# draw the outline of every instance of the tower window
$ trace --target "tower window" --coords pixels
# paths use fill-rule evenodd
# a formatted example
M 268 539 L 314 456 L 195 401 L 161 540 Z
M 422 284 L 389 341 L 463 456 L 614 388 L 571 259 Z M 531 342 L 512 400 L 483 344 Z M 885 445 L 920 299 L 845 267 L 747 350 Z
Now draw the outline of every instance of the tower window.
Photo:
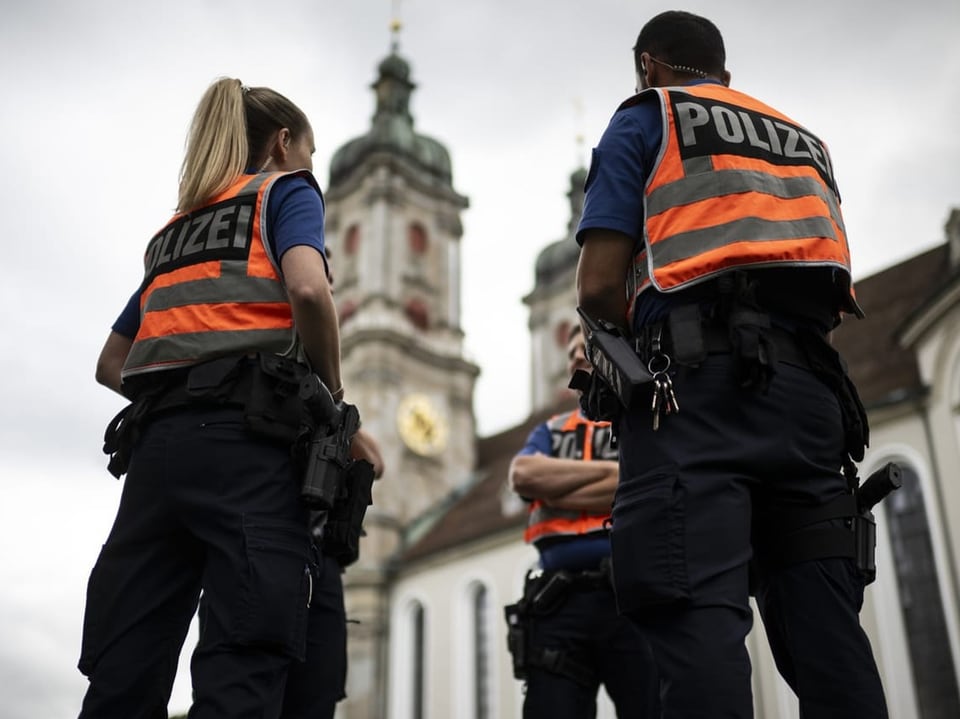
M 489 650 L 490 610 L 488 592 L 484 584 L 477 584 L 473 589 L 472 595 L 473 633 L 473 689 L 474 709 L 473 716 L 477 719 L 490 719 L 490 659 Z
M 411 668 L 412 690 L 411 715 L 413 719 L 423 719 L 425 712 L 425 614 L 423 606 L 417 603 L 413 609 L 411 617 L 412 629 L 412 645 Z
M 412 223 L 408 228 L 408 244 L 413 255 L 422 255 L 426 252 L 428 244 L 428 239 L 426 229 L 419 223 Z
M 415 327 L 421 330 L 427 329 L 429 319 L 426 305 L 420 299 L 410 299 L 407 303 L 404 309 L 407 317 Z
M 360 230 L 358 224 L 353 224 L 346 231 L 344 239 L 344 251 L 346 255 L 351 256 L 355 255 L 359 247 L 360 239 Z

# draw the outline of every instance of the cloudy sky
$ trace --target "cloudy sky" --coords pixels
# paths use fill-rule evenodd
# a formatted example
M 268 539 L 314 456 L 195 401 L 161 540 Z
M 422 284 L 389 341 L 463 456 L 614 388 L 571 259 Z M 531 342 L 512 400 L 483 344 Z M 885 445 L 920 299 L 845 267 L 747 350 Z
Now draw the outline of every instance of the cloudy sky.
M 171 0 L 153 4 L 107 0 L 6 3 L 0 33 L 0 133 L 4 166 L 0 187 L 8 252 L 0 267 L 0 477 L 6 495 L 0 504 L 0 714 L 11 719 L 75 716 L 86 682 L 75 669 L 86 577 L 112 520 L 121 486 L 104 471 L 102 428 L 123 403 L 92 381 L 96 357 L 111 324 L 139 280 L 142 247 L 172 209 L 187 123 L 204 87 L 221 74 L 276 88 L 296 101 L 312 119 L 317 139 L 316 173 L 325 186 L 330 156 L 343 142 L 366 131 L 374 107 L 369 85 L 389 47 L 390 0 Z M 411 102 L 418 130 L 444 142 L 452 154 L 455 188 L 471 200 L 463 219 L 463 323 L 468 354 L 483 369 L 474 401 L 482 434 L 490 434 L 520 421 L 528 412 L 527 316 L 520 298 L 531 290 L 536 253 L 566 232 L 568 176 L 588 155 L 617 104 L 634 90 L 631 47 L 644 20 L 670 6 L 622 0 L 402 0 L 401 52 L 411 63 L 418 88 Z M 811 128 L 831 146 L 858 278 L 943 241 L 942 227 L 952 206 L 960 206 L 960 44 L 960 4 L 955 0 L 810 0 L 799 5 L 756 0 L 729 0 L 724 3 L 691 2 L 685 7 L 711 17 L 724 33 L 734 86 L 760 97 Z M 171 708 L 183 711 L 189 698 L 188 684 L 179 680 Z

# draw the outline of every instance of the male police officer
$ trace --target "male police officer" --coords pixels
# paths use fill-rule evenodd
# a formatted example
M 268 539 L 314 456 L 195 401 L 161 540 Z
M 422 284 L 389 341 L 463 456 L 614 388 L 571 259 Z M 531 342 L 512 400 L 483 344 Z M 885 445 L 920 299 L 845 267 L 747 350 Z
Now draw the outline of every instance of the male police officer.
M 519 673 L 527 682 L 523 714 L 526 719 L 584 719 L 595 717 L 597 692 L 602 683 L 615 703 L 619 717 L 638 719 L 659 717 L 656 679 L 649 647 L 635 626 L 617 614 L 609 572 L 610 544 L 604 522 L 608 519 L 618 476 L 616 451 L 610 447 L 611 429 L 608 422 L 592 422 L 576 410 L 559 414 L 534 429 L 525 446 L 511 463 L 509 479 L 514 490 L 530 502 L 526 541 L 534 544 L 540 554 L 540 568 L 529 575 L 522 601 L 510 608 L 517 624 L 511 647 Z M 584 341 L 579 325 L 575 325 L 568 342 L 569 371 L 590 369 L 584 355 Z
M 854 560 L 851 457 L 860 460 L 866 440 L 865 417 L 840 360 L 825 338 L 844 312 L 860 314 L 852 293 L 848 249 L 830 157 L 817 137 L 775 109 L 730 88 L 722 37 L 710 20 L 674 10 L 654 17 L 641 31 L 634 49 L 639 91 L 616 111 L 593 156 L 577 240 L 583 245 L 578 272 L 578 301 L 587 315 L 624 327 L 655 378 L 643 399 L 627 408 L 619 420 L 621 477 L 612 514 L 612 558 L 618 607 L 640 625 L 650 640 L 661 677 L 664 717 L 752 717 L 749 659 L 743 642 L 753 623 L 747 596 L 755 592 L 778 669 L 799 697 L 801 716 L 871 719 L 888 715 L 871 647 L 858 621 L 865 581 Z

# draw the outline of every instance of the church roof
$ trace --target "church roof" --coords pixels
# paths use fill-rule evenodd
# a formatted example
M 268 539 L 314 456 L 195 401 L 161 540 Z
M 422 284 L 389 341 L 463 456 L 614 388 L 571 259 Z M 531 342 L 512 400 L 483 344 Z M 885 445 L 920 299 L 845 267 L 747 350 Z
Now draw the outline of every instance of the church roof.
M 413 116 L 410 111 L 410 98 L 416 86 L 410 79 L 410 64 L 394 50 L 378 66 L 378 78 L 371 86 L 376 95 L 376 109 L 368 132 L 345 143 L 333 155 L 330 165 L 330 183 L 334 184 L 345 178 L 369 156 L 377 152 L 384 152 L 403 157 L 412 162 L 414 166 L 433 178 L 449 185 L 452 180 L 452 172 L 449 152 L 440 142 L 430 137 L 415 132 Z
M 834 343 L 848 363 L 850 373 L 868 409 L 918 395 L 924 390 L 913 348 L 900 346 L 900 331 L 915 313 L 957 279 L 957 271 L 951 267 L 947 245 L 941 245 L 857 282 L 857 298 L 866 315 L 863 321 L 848 317 L 834 333 Z M 466 490 L 450 497 L 432 527 L 402 553 L 400 563 L 424 558 L 437 552 L 515 527 L 519 540 L 525 520 L 524 512 L 505 516 L 502 501 L 509 464 L 535 426 L 549 417 L 570 407 L 554 407 L 531 415 L 523 423 L 492 436 L 478 440 L 477 481 Z M 548 246 L 547 250 L 560 252 L 560 245 L 576 247 L 575 243 L 565 240 Z

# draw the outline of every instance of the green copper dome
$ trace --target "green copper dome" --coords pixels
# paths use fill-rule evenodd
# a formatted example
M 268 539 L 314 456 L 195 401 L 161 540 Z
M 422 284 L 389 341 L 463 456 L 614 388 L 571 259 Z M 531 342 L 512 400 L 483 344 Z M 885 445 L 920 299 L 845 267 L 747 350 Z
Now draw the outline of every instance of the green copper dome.
M 570 175 L 570 188 L 567 194 L 570 204 L 571 215 L 568 225 L 568 237 L 550 244 L 538 254 L 535 264 L 535 275 L 538 283 L 549 283 L 550 280 L 564 276 L 576 267 L 579 258 L 580 248 L 574 240 L 578 223 L 582 214 L 584 198 L 584 185 L 588 174 L 586 168 L 580 167 Z
M 344 178 L 368 156 L 378 151 L 403 156 L 434 178 L 450 184 L 452 177 L 450 156 L 445 147 L 435 139 L 414 132 L 414 122 L 409 108 L 411 94 L 416 85 L 409 80 L 411 72 L 408 62 L 398 55 L 395 50 L 378 65 L 378 78 L 371 86 L 375 92 L 377 105 L 370 129 L 366 134 L 349 141 L 338 149 L 332 157 L 330 168 L 330 183 L 334 184 Z

